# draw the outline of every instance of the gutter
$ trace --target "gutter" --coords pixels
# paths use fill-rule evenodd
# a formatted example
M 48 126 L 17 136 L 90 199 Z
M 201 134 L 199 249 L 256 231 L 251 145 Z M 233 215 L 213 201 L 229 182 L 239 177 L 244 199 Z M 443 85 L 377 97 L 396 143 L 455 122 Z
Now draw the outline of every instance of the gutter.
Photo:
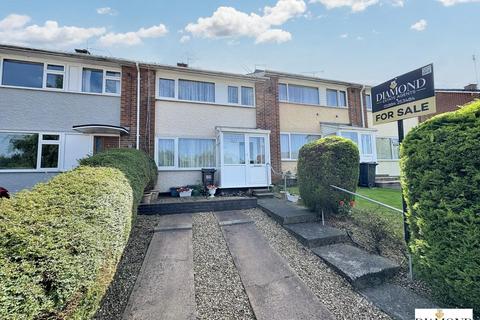
M 139 144 L 140 136 L 140 127 L 139 129 L 140 123 L 140 71 L 139 64 L 140 63 L 136 62 L 137 74 L 137 96 L 136 103 L 137 101 L 136 112 L 136 149 L 139 150 L 140 148 Z
M 362 127 L 365 128 L 365 122 L 364 107 L 364 103 L 363 94 L 365 90 L 365 85 L 362 85 L 362 88 L 360 92 L 360 99 L 361 97 L 360 103 L 361 107 L 361 111 Z

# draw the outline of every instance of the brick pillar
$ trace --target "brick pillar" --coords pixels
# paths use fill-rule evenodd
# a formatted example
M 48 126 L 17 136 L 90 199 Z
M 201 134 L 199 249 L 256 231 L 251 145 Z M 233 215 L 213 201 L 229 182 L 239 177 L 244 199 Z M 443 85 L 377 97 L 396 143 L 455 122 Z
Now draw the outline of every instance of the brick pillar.
M 361 99 L 360 95 L 361 89 L 362 88 L 354 87 L 347 88 L 348 102 L 348 109 L 350 122 L 351 126 L 362 127 L 362 120 Z M 366 107 L 365 100 L 365 96 L 363 96 L 364 106 L 363 110 L 365 127 L 368 127 Z
M 272 77 L 266 81 L 260 81 L 255 84 L 256 104 L 256 120 L 257 128 L 262 129 L 270 130 L 270 145 L 271 165 L 274 170 L 279 173 L 281 172 L 280 134 L 280 118 L 279 111 L 278 88 L 278 78 Z M 279 176 L 272 174 L 272 180 L 277 180 Z
M 155 71 L 150 69 L 140 68 L 140 137 L 139 141 L 140 148 L 153 157 L 154 153 L 155 121 Z M 129 129 L 129 134 L 120 136 L 120 147 L 127 148 L 136 148 L 137 116 L 137 71 L 136 67 L 131 67 L 123 66 L 122 71 L 121 111 L 121 126 L 125 127 Z

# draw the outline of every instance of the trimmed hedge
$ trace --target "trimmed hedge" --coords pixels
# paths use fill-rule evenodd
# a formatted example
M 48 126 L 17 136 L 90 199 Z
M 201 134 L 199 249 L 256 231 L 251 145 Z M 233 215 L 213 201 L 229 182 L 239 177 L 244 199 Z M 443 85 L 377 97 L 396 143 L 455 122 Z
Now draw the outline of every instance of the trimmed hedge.
M 0 319 L 89 319 L 93 315 L 114 275 L 117 265 L 128 239 L 131 226 L 133 198 L 131 188 L 123 173 L 114 168 L 100 168 L 80 167 L 72 171 L 58 175 L 48 182 L 36 185 L 31 191 L 24 191 L 17 194 L 11 199 L 0 199 Z
M 156 164 L 146 153 L 140 150 L 125 148 L 121 148 L 119 149 L 111 149 L 80 160 L 80 165 L 92 166 L 93 167 L 111 167 L 116 168 L 122 171 L 130 182 L 130 184 L 134 192 L 134 203 L 136 204 L 140 203 L 145 189 L 151 189 L 155 187 L 158 171 Z
M 414 258 L 414 266 L 419 276 L 430 284 L 436 297 L 443 302 L 461 307 L 480 309 L 480 125 L 480 100 L 466 106 L 457 111 L 436 116 L 410 131 L 402 144 L 401 151 L 402 184 L 408 208 L 408 221 L 411 228 L 411 239 L 409 246 Z
M 335 185 L 339 187 L 354 191 L 357 185 L 359 176 L 359 152 L 357 147 L 351 140 L 336 136 L 326 137 L 304 145 L 300 150 L 297 168 L 298 181 L 300 194 L 303 201 L 306 206 L 313 211 L 322 211 L 338 213 L 339 203 L 342 200 L 350 201 L 354 198 L 342 192 L 333 190 L 329 185 Z

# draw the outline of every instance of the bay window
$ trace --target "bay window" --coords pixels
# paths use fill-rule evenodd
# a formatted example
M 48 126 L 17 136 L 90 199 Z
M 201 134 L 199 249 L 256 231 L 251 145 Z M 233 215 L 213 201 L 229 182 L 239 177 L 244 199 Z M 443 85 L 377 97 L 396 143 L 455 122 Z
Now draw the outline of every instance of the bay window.
M 159 96 L 162 97 L 171 98 L 175 98 L 175 80 L 171 79 L 167 79 L 161 78 L 159 80 Z
M 285 160 L 298 160 L 299 152 L 302 146 L 310 142 L 320 139 L 322 135 L 310 134 L 283 133 L 282 132 L 280 136 L 281 152 L 281 158 Z
M 247 106 L 253 106 L 254 104 L 254 95 L 253 93 L 254 91 L 252 87 L 248 87 L 242 86 L 241 89 L 241 104 Z
M 2 85 L 16 86 L 20 87 L 39 88 L 43 88 L 44 64 L 35 62 L 23 61 L 17 60 L 5 59 L 3 60 L 2 77 Z
M 204 102 L 215 102 L 215 83 L 189 80 L 179 79 L 178 82 L 178 98 L 181 100 L 197 101 Z
M 160 169 L 189 169 L 187 168 L 194 169 L 216 167 L 215 156 L 215 150 L 216 144 L 215 139 L 180 138 L 157 138 L 157 149 L 156 156 L 157 164 Z
M 377 137 L 376 140 L 377 158 L 383 160 L 398 160 L 399 158 L 399 143 L 397 138 L 383 137 Z
M 0 132 L 0 170 L 47 169 L 59 169 L 60 142 L 60 134 L 19 133 L 11 132 Z

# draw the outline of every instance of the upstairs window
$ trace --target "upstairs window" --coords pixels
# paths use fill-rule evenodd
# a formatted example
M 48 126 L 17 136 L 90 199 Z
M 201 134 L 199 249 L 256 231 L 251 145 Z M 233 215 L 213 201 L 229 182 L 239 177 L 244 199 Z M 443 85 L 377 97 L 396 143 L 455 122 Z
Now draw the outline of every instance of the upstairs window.
M 370 94 L 366 94 L 365 97 L 366 106 L 367 110 L 371 111 L 372 109 L 372 101 L 371 96 Z
M 346 97 L 346 92 L 342 90 L 327 89 L 327 106 L 338 107 L 345 107 L 347 106 Z
M 241 104 L 247 106 L 253 106 L 254 104 L 254 96 L 253 91 L 254 91 L 252 87 L 246 87 L 242 86 L 241 89 Z
M 33 88 L 43 88 L 44 63 L 39 63 L 15 60 L 5 59 L 3 61 L 2 85 L 4 85 Z
M 121 73 L 116 71 L 106 71 L 105 76 L 105 92 L 108 93 L 114 94 L 118 94 L 120 93 L 121 79 Z
M 228 86 L 228 103 L 234 104 L 238 104 L 239 103 L 238 94 L 239 90 L 238 87 L 234 86 Z
M 205 82 L 188 80 L 178 79 L 178 98 L 181 100 L 197 101 L 204 102 L 215 102 L 215 84 L 210 82 Z
M 288 101 L 287 88 L 287 84 L 280 83 L 278 86 L 279 94 L 279 100 L 282 101 Z
M 65 67 L 61 65 L 59 65 L 47 64 L 46 73 L 46 86 L 47 88 L 58 89 L 63 89 L 64 87 L 64 81 Z
M 293 85 L 289 84 L 288 87 L 288 98 L 289 102 L 305 104 L 310 104 L 319 105 L 319 93 L 318 88 L 314 87 L 301 86 L 297 85 Z
M 103 70 L 99 69 L 97 69 L 83 68 L 82 81 L 82 92 L 97 93 L 103 93 Z
M 171 79 L 167 79 L 161 78 L 159 80 L 159 95 L 160 97 L 169 98 L 174 98 L 175 96 L 175 80 Z

